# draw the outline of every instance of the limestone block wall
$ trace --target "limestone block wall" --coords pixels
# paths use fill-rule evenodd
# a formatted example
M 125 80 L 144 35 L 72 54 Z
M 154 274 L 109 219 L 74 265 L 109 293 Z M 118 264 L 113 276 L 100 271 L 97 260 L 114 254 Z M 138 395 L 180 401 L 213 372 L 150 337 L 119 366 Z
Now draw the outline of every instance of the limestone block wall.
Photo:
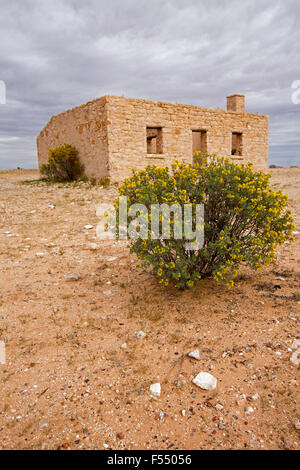
M 131 168 L 141 169 L 150 164 L 169 166 L 175 160 L 193 162 L 193 142 L 205 142 L 205 147 L 208 153 L 215 153 L 219 156 L 228 157 L 237 162 L 252 161 L 256 169 L 266 169 L 268 164 L 268 116 L 244 112 L 244 95 L 233 95 L 227 100 L 228 110 L 202 108 L 195 106 L 111 96 L 106 96 L 52 117 L 37 139 L 39 165 L 47 162 L 49 149 L 66 143 L 76 146 L 87 175 L 91 177 L 100 178 L 108 176 L 112 182 L 119 182 L 131 174 Z M 237 154 L 232 155 L 233 142 L 238 142 Z M 201 131 L 201 137 L 197 134 L 192 131 Z
M 256 169 L 266 169 L 268 162 L 268 116 L 249 113 L 201 108 L 194 106 L 151 101 L 112 96 L 107 96 L 107 121 L 109 153 L 109 174 L 112 181 L 120 181 L 130 174 L 130 168 L 141 169 L 147 165 L 152 164 L 163 166 L 168 166 L 176 159 L 192 163 L 193 150 L 192 145 L 193 139 L 192 130 L 206 130 L 207 153 L 215 153 L 219 156 L 229 157 L 238 162 L 252 161 Z M 152 154 L 147 153 L 147 128 L 161 128 L 162 140 L 162 153 Z M 233 132 L 242 133 L 242 155 L 231 156 Z
M 108 149 L 106 103 L 106 96 L 102 98 L 89 102 L 84 105 L 76 107 L 60 114 L 53 116 L 49 122 L 41 132 L 37 138 L 38 160 L 40 166 L 48 161 L 48 154 L 49 150 L 65 143 L 73 145 L 78 149 L 81 162 L 84 164 L 86 173 L 89 177 L 102 178 L 108 176 Z

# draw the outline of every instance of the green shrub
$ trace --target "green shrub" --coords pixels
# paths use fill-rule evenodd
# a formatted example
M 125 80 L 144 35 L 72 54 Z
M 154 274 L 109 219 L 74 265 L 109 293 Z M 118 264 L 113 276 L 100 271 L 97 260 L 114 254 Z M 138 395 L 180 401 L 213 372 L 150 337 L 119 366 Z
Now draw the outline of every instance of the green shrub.
M 99 185 L 102 186 L 104 187 L 102 188 L 108 188 L 110 185 L 110 181 L 109 177 L 103 177 L 105 178 L 100 178 L 99 181 Z
M 48 163 L 41 166 L 41 174 L 45 176 L 53 181 L 73 181 L 80 178 L 83 174 L 84 170 L 84 166 L 81 163 L 78 156 L 78 151 L 75 147 L 67 144 L 49 150 L 49 156 Z
M 206 166 L 209 158 L 211 158 L 211 157 L 207 152 L 203 151 L 195 151 L 193 154 L 193 162 L 194 164 L 198 164 L 202 166 Z
M 275 192 L 270 187 L 270 176 L 261 171 L 253 171 L 251 163 L 239 166 L 226 159 L 219 159 L 212 155 L 205 168 L 197 163 L 190 165 L 178 162 L 172 166 L 172 170 L 154 166 L 148 166 L 143 171 L 134 172 L 119 188 L 119 195 L 128 197 L 128 210 L 131 204 L 140 203 L 146 206 L 149 216 L 148 235 L 150 235 L 150 220 L 151 204 L 173 204 L 178 203 L 182 206 L 186 203 L 192 204 L 194 209 L 196 204 L 204 204 L 204 246 L 197 251 L 186 250 L 186 239 L 175 239 L 174 234 L 167 240 L 142 237 L 130 241 L 131 249 L 142 261 L 141 267 L 150 267 L 162 285 L 166 286 L 171 283 L 180 288 L 191 287 L 208 276 L 223 282 L 230 288 L 233 284 L 233 280 L 237 275 L 239 266 L 243 263 L 254 269 L 258 269 L 270 263 L 276 256 L 276 246 L 292 239 L 293 220 L 287 206 L 287 197 L 279 191 Z M 128 212 L 128 224 L 134 219 Z M 117 215 L 119 211 L 118 200 L 115 204 Z

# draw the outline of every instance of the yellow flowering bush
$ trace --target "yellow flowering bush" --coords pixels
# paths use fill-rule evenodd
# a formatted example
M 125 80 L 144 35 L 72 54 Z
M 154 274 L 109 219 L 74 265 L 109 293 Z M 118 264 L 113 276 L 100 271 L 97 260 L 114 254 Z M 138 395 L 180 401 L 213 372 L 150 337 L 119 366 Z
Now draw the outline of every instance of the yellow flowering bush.
M 135 218 L 130 216 L 129 207 L 133 204 L 142 204 L 147 208 L 149 221 L 147 232 L 140 237 L 131 241 L 131 250 L 142 260 L 141 267 L 152 267 L 152 271 L 162 285 L 167 286 L 170 282 L 179 288 L 192 288 L 199 282 L 208 277 L 224 282 L 228 287 L 232 286 L 240 265 L 245 263 L 255 270 L 269 264 L 274 258 L 277 245 L 293 239 L 292 232 L 294 228 L 292 216 L 287 207 L 289 199 L 279 191 L 272 190 L 270 186 L 270 176 L 261 171 L 254 171 L 251 163 L 238 165 L 228 160 L 211 156 L 206 167 L 197 162 L 193 164 L 177 163 L 173 164 L 171 169 L 151 166 L 137 172 L 133 170 L 132 176 L 126 179 L 119 189 L 119 196 L 128 196 L 128 224 Z M 170 219 L 172 227 L 170 239 L 152 239 L 150 226 L 151 218 L 151 204 L 190 204 L 194 207 L 198 204 L 204 204 L 204 245 L 194 252 L 186 248 L 186 240 L 183 236 L 180 240 L 174 236 L 174 216 Z M 117 214 L 120 208 L 115 203 Z
M 84 166 L 82 165 L 78 156 L 78 151 L 75 147 L 68 144 L 65 144 L 49 150 L 49 156 L 48 163 L 41 166 L 41 174 L 44 175 L 53 181 L 71 181 L 75 180 L 79 178 L 83 175 L 84 170 Z

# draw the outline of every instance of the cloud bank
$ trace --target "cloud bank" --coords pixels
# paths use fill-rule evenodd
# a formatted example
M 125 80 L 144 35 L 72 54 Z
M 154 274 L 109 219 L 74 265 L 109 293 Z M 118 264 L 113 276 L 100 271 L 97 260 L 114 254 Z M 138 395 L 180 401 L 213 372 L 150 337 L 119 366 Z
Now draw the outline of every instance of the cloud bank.
M 226 95 L 237 92 L 246 94 L 246 111 L 270 114 L 270 162 L 286 166 L 300 164 L 300 106 L 292 103 L 292 83 L 300 77 L 300 30 L 299 26 L 300 4 L 297 0 L 213 0 L 208 1 L 190 0 L 181 1 L 135 0 L 87 0 L 83 2 L 78 0 L 28 0 L 18 1 L 0 0 L 0 79 L 6 83 L 6 105 L 0 104 L 0 168 L 37 167 L 36 136 L 52 115 L 105 94 L 111 94 L 212 107 L 224 108 Z

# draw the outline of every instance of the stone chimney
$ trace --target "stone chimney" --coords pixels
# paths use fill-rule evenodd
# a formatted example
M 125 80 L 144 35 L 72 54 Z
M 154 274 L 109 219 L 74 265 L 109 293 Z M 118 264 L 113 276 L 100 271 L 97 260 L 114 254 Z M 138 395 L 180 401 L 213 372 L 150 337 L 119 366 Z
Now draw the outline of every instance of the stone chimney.
M 245 95 L 239 94 L 232 94 L 234 95 L 227 96 L 227 111 L 233 111 L 241 113 L 244 113 L 245 111 Z

